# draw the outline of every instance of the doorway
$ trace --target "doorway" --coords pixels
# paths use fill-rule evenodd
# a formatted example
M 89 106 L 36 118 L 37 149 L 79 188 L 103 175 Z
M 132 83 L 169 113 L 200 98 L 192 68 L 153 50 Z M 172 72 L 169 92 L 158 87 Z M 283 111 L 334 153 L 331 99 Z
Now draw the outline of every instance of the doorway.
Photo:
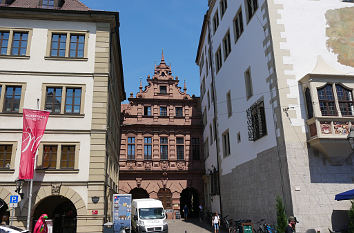
M 158 192 L 157 195 L 159 200 L 162 202 L 164 209 L 172 209 L 172 194 L 170 190 L 170 189 L 165 188 L 161 188 Z
M 148 193 L 145 189 L 141 188 L 135 188 L 133 189 L 128 193 L 132 194 L 132 199 L 136 199 L 149 198 L 149 194 Z
M 73 203 L 68 199 L 62 196 L 50 196 L 43 199 L 39 203 L 35 209 L 33 216 L 33 221 L 32 228 L 34 228 L 35 224 L 39 217 L 43 214 L 47 214 L 49 219 L 53 220 L 53 233 L 76 233 L 77 225 L 77 212 L 75 207 Z
M 198 217 L 199 215 L 199 204 L 200 204 L 198 191 L 196 189 L 189 187 L 188 187 L 181 192 L 180 197 L 180 212 L 182 215 L 182 217 L 184 217 L 183 210 L 185 205 L 187 205 L 189 212 L 189 217 Z

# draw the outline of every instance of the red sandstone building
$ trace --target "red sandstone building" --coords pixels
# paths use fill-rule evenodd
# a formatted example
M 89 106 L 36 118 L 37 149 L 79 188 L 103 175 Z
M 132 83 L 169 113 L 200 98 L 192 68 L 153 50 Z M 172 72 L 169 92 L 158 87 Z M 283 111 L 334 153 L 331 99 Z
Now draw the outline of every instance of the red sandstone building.
M 185 84 L 183 90 L 178 85 L 178 77 L 172 77 L 171 67 L 166 65 L 163 55 L 160 64 L 155 69 L 153 77 L 147 76 L 148 85 L 144 89 L 141 83 L 136 97 L 131 93 L 128 104 L 122 105 L 122 115 L 123 119 L 120 158 L 120 170 L 119 193 L 131 193 L 134 198 L 158 198 L 163 202 L 165 209 L 177 211 L 181 209 L 186 204 L 192 212 L 197 210 L 202 197 L 203 184 L 202 179 L 203 160 L 202 151 L 202 123 L 199 98 L 187 94 Z

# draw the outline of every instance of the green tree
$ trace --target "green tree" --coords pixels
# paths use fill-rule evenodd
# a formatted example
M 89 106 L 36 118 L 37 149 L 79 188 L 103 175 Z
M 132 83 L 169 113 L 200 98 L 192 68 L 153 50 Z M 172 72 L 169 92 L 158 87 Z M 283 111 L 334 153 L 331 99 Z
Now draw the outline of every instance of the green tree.
M 351 201 L 351 205 L 352 204 L 348 214 L 349 218 L 348 231 L 348 233 L 354 233 L 354 201 Z
M 284 233 L 287 226 L 287 217 L 285 212 L 285 208 L 282 200 L 281 197 L 277 196 L 276 201 L 277 220 L 277 224 L 276 229 L 278 233 Z

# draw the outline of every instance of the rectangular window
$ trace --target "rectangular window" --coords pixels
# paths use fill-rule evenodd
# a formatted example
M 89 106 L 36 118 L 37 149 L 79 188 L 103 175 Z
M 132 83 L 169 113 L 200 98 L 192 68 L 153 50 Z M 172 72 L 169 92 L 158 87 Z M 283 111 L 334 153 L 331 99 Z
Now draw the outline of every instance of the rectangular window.
M 214 137 L 214 142 L 216 140 L 217 136 L 217 129 L 216 118 L 213 119 L 213 123 Z
M 144 159 L 147 160 L 151 160 L 152 158 L 152 138 L 150 137 L 144 137 Z
M 224 157 L 226 157 L 230 155 L 230 145 L 229 132 L 227 129 L 227 131 L 223 133 L 223 147 Z
M 151 116 L 151 106 L 144 106 L 144 116 Z
M 177 137 L 176 140 L 176 146 L 177 156 L 177 160 L 184 160 L 184 138 L 182 137 Z
M 54 34 L 53 32 L 52 36 L 51 45 L 51 49 L 50 56 L 55 57 L 65 57 L 66 53 L 66 43 L 67 35 L 65 34 Z
M 167 94 L 167 86 L 160 86 L 160 94 Z
M 231 51 L 231 42 L 229 30 L 224 37 L 223 42 L 224 58 L 224 60 L 226 60 Z
M 128 160 L 134 160 L 135 158 L 135 137 L 128 137 L 128 151 L 127 156 Z
M 65 109 L 65 113 L 68 114 L 80 114 L 81 102 L 81 88 L 66 88 L 66 92 Z
M 220 0 L 220 4 L 221 18 L 223 16 L 226 11 L 227 7 L 227 0 Z
M 192 159 L 195 160 L 200 160 L 200 139 L 198 138 L 191 138 L 191 145 Z
M 26 56 L 28 37 L 28 32 L 14 32 L 13 34 L 12 47 L 11 51 L 11 55 L 18 56 Z
M 219 47 L 215 55 L 216 64 L 216 68 L 217 72 L 219 71 L 222 65 L 222 57 L 221 48 Z
M 0 55 L 7 55 L 8 45 L 10 32 L 8 31 L 0 31 Z
M 203 123 L 204 127 L 206 127 L 207 121 L 207 115 L 206 108 L 204 108 L 203 115 Z
M 13 153 L 13 145 L 0 145 L 0 169 L 10 169 L 12 153 Z
M 253 88 L 251 74 L 250 67 L 244 74 L 245 81 L 246 95 L 247 99 L 251 98 L 253 95 Z
M 167 160 L 168 158 L 168 138 L 166 137 L 161 137 L 160 140 L 160 152 L 161 160 Z
M 209 136 L 211 140 L 210 141 L 210 145 L 212 145 L 213 141 L 213 133 L 212 126 L 210 123 L 209 128 L 209 133 L 210 135 Z
M 231 117 L 232 115 L 232 109 L 231 96 L 231 92 L 229 91 L 226 95 L 227 103 L 228 117 Z
M 208 106 L 208 111 L 210 108 L 210 94 L 208 90 L 207 94 Z
M 167 107 L 160 107 L 160 116 L 167 116 Z
M 248 130 L 249 140 L 251 141 L 255 141 L 261 138 L 267 134 L 266 119 L 265 115 L 264 102 L 262 101 L 258 101 L 250 107 L 247 111 L 247 118 Z
M 46 90 L 46 95 L 45 110 L 49 111 L 53 114 L 59 114 L 61 113 L 62 97 L 62 87 L 47 87 Z
M 70 52 L 69 57 L 74 58 L 82 58 L 84 57 L 85 41 L 85 35 L 79 34 L 71 34 L 70 37 Z
M 20 86 L 6 86 L 5 98 L 3 112 L 14 113 L 18 113 L 20 108 L 21 95 L 22 91 L 22 87 Z
M 213 18 L 213 22 L 214 34 L 216 32 L 217 28 L 219 25 L 219 21 L 218 10 L 216 10 L 216 12 Z
M 234 35 L 235 40 L 235 44 L 236 42 L 240 37 L 244 29 L 243 26 L 243 20 L 242 13 L 242 9 L 240 8 L 234 19 L 234 31 L 235 37 Z
M 183 117 L 183 108 L 181 107 L 177 107 L 175 108 L 176 112 L 176 117 Z
M 56 145 L 44 145 L 43 150 L 43 156 L 42 165 L 44 169 L 56 169 L 57 165 L 57 158 L 58 146 Z
M 42 7 L 45 8 L 54 8 L 54 0 L 42 0 Z
M 248 23 L 252 17 L 255 13 L 258 8 L 258 3 L 257 1 L 259 0 L 245 0 L 246 2 L 247 19 Z
M 207 138 L 204 143 L 204 150 L 205 158 L 208 158 L 209 156 L 209 147 L 208 138 Z
M 61 153 L 60 168 L 63 169 L 74 169 L 75 161 L 75 145 L 62 145 L 61 148 Z

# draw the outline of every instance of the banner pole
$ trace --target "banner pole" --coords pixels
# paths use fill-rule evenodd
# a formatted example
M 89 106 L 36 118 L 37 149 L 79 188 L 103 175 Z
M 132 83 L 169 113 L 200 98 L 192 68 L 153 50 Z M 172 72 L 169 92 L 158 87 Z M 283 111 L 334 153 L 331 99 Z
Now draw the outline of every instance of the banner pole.
M 30 182 L 29 199 L 28 209 L 27 222 L 27 230 L 30 231 L 30 225 L 31 215 L 32 195 L 33 185 L 33 181 L 34 177 L 33 177 Z M 37 152 L 36 155 L 34 159 L 34 172 L 36 167 Z

